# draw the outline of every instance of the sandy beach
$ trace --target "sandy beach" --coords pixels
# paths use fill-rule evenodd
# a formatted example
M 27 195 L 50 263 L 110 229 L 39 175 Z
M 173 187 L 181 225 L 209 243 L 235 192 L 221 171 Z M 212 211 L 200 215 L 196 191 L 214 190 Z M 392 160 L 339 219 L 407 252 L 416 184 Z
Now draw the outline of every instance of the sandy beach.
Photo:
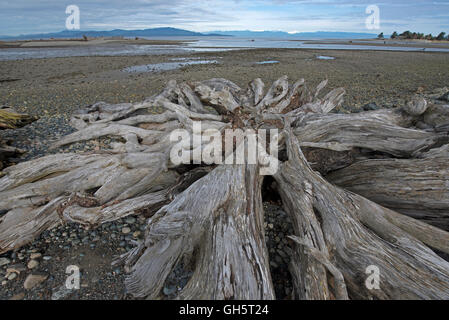
M 176 40 L 152 40 L 136 38 L 137 39 L 119 39 L 101 38 L 97 38 L 86 41 L 82 39 L 62 39 L 40 40 L 7 41 L 0 41 L 0 48 L 38 48 L 61 47 L 93 46 L 104 45 L 121 45 L 125 44 L 142 45 L 171 45 L 182 44 L 186 41 Z
M 380 108 L 391 108 L 402 105 L 415 94 L 429 94 L 440 91 L 449 84 L 449 55 L 445 53 L 412 52 L 349 51 L 279 49 L 255 49 L 248 50 L 170 55 L 100 57 L 78 57 L 0 61 L 0 105 L 7 105 L 21 112 L 39 116 L 39 120 L 21 129 L 0 131 L 2 137 L 12 139 L 14 145 L 27 151 L 17 162 L 42 156 L 52 152 L 78 152 L 106 148 L 109 141 L 89 142 L 78 144 L 59 150 L 49 150 L 50 143 L 61 136 L 75 131 L 69 124 L 70 115 L 79 108 L 100 101 L 111 103 L 137 102 L 160 91 L 171 78 L 180 81 L 193 81 L 211 78 L 226 78 L 244 87 L 251 80 L 258 77 L 269 83 L 286 74 L 292 82 L 303 77 L 309 86 L 314 86 L 324 79 L 329 79 L 328 89 L 344 87 L 347 93 L 344 104 L 337 112 L 353 112 L 370 103 Z M 95 230 L 85 230 L 74 224 L 64 225 L 54 230 L 44 232 L 38 239 L 16 252 L 5 255 L 14 265 L 24 265 L 33 254 L 41 253 L 39 269 L 52 275 L 39 289 L 24 291 L 22 283 L 28 272 L 26 268 L 20 272 L 17 280 L 6 281 L 0 292 L 0 299 L 48 299 L 52 298 L 73 299 L 128 299 L 123 284 L 124 270 L 110 265 L 113 257 L 129 250 L 131 240 L 142 239 L 145 225 L 142 218 L 129 217 L 112 223 L 108 223 Z M 276 238 L 279 233 L 288 234 L 289 225 L 279 224 L 279 216 L 286 215 L 280 208 L 266 205 L 266 220 L 273 225 L 272 231 L 267 233 L 270 251 L 274 262 L 272 266 L 277 298 L 286 299 L 291 291 L 287 267 L 288 261 L 283 258 L 287 249 Z M 182 61 L 182 59 L 201 60 L 213 60 L 217 63 L 184 66 L 170 71 L 133 73 L 122 71 L 126 67 Z M 63 265 L 76 264 L 81 266 L 83 274 L 82 289 L 74 293 L 66 292 L 61 285 L 66 277 Z M 168 298 L 174 294 L 173 283 L 187 281 L 180 276 L 165 287 L 163 292 Z M 333 60 L 320 60 L 319 56 L 333 57 Z M 4 267 L 0 272 L 0 276 L 7 274 Z M 257 64 L 265 61 L 274 61 L 277 63 Z
M 329 88 L 346 87 L 346 105 L 356 108 L 373 101 L 382 106 L 390 107 L 402 103 L 418 90 L 430 90 L 446 86 L 449 82 L 448 54 L 443 53 L 413 52 L 350 51 L 278 49 L 254 49 L 247 50 L 186 54 L 181 56 L 171 55 L 102 57 L 76 57 L 11 61 L 0 61 L 0 103 L 14 107 L 20 111 L 43 116 L 45 112 L 52 116 L 59 114 L 66 115 L 80 106 L 103 100 L 112 103 L 138 101 L 161 90 L 169 79 L 175 79 L 179 81 L 193 81 L 216 77 L 227 78 L 242 86 L 254 78 L 259 77 L 269 82 L 274 80 L 285 74 L 292 80 L 303 78 L 312 86 L 324 79 L 329 78 Z M 151 72 L 135 73 L 122 72 L 124 68 L 139 65 L 171 62 L 178 58 L 189 59 L 217 60 L 217 63 L 187 66 L 173 70 L 155 73 Z M 333 56 L 335 60 L 318 60 L 318 56 Z M 264 61 L 278 61 L 272 64 L 256 64 Z

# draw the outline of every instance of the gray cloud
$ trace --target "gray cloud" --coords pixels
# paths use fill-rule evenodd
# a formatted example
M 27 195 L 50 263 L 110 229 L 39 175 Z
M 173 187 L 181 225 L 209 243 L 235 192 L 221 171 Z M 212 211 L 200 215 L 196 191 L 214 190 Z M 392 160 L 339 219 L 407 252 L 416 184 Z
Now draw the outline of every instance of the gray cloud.
M 81 29 L 86 30 L 108 30 L 116 28 L 137 29 L 166 26 L 182 28 L 198 31 L 249 29 L 254 30 L 312 31 L 317 30 L 367 32 L 364 28 L 365 8 L 373 1 L 329 0 L 190 0 L 136 0 L 131 2 L 120 0 L 44 0 L 40 1 L 30 0 L 0 0 L 0 34 L 38 33 L 64 30 L 66 15 L 65 10 L 66 6 L 72 4 L 79 6 L 81 13 Z M 449 7 L 449 0 L 435 0 L 431 2 L 427 0 L 396 0 L 375 3 L 381 8 L 381 24 L 383 32 L 400 31 L 408 29 L 435 33 L 449 27 L 449 15 L 445 13 Z

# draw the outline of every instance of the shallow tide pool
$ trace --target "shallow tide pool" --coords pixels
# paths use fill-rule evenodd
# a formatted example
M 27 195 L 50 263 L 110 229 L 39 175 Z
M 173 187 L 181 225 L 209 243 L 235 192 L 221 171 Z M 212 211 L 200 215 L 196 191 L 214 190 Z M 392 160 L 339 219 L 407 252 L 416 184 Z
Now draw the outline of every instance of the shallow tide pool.
M 189 65 L 206 64 L 218 63 L 218 60 L 183 60 L 180 57 L 180 61 L 168 62 L 159 63 L 153 64 L 140 65 L 132 66 L 125 68 L 121 71 L 132 73 L 155 72 L 159 72 L 173 70 Z

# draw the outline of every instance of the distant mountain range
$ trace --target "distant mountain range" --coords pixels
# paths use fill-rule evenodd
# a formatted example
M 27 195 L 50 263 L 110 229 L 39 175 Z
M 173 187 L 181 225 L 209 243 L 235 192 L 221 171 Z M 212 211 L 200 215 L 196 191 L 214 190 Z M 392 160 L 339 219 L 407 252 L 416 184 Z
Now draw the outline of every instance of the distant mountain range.
M 341 32 L 329 32 L 325 31 L 309 32 L 305 32 L 289 33 L 281 31 L 252 31 L 247 30 L 243 31 L 213 31 L 214 34 L 248 38 L 284 38 L 305 39 L 303 40 L 312 39 L 363 39 L 376 38 L 378 34 L 363 33 Z
M 57 39 L 66 38 L 82 38 L 83 36 L 92 37 L 178 37 L 184 36 L 191 37 L 216 36 L 231 36 L 249 38 L 281 38 L 304 39 L 358 39 L 375 38 L 378 34 L 341 32 L 326 32 L 320 31 L 316 32 L 294 33 L 289 33 L 281 31 L 251 31 L 247 30 L 241 31 L 216 31 L 208 33 L 201 33 L 180 29 L 167 27 L 165 28 L 155 28 L 139 30 L 126 30 L 118 29 L 107 31 L 72 31 L 66 30 L 53 33 L 29 34 L 14 36 L 0 36 L 1 40 L 19 40 L 48 39 L 53 38 Z
M 88 37 L 159 37 L 190 36 L 194 37 L 203 36 L 221 36 L 217 34 L 205 34 L 181 29 L 166 27 L 168 28 L 157 28 L 138 30 L 126 30 L 118 29 L 107 31 L 84 31 L 78 30 L 74 31 L 68 30 L 52 33 L 31 34 L 27 34 L 16 36 L 0 36 L 0 39 L 7 40 L 20 40 L 43 39 L 48 39 L 53 38 L 57 39 L 66 38 L 82 38 L 84 35 Z

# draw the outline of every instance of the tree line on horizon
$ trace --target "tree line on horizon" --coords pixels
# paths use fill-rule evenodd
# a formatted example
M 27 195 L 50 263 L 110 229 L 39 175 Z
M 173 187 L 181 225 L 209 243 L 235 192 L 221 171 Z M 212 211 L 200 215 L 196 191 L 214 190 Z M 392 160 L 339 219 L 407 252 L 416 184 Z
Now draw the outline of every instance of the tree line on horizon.
M 404 33 L 398 34 L 395 30 L 390 37 L 392 39 L 414 39 L 433 40 L 437 40 L 441 41 L 445 40 L 449 41 L 449 35 L 447 35 L 447 37 L 445 32 L 441 32 L 438 36 L 434 36 L 431 34 L 425 35 L 424 33 L 420 33 L 408 31 L 402 32 Z M 383 32 L 378 35 L 378 39 L 384 39 L 384 35 Z

